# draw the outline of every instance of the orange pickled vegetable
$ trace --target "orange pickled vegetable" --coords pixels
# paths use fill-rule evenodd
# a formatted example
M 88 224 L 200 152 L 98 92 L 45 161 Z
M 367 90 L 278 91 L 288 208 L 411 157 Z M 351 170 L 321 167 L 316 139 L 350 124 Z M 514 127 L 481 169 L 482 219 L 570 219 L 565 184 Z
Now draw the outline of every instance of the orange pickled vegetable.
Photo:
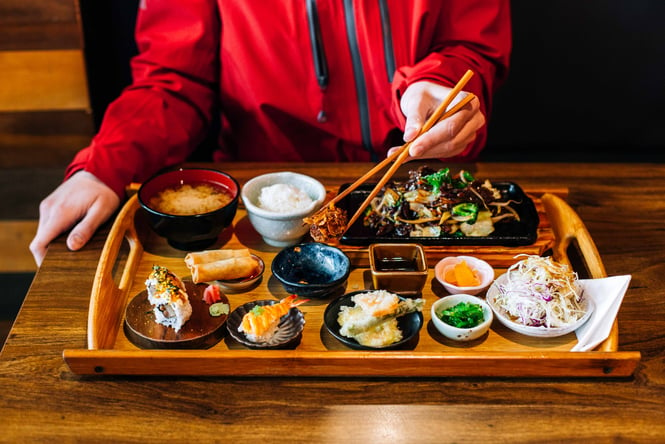
M 471 287 L 480 285 L 480 280 L 477 275 L 477 272 L 470 267 L 464 259 L 453 266 L 446 268 L 444 275 L 444 279 L 451 284 L 461 287 Z

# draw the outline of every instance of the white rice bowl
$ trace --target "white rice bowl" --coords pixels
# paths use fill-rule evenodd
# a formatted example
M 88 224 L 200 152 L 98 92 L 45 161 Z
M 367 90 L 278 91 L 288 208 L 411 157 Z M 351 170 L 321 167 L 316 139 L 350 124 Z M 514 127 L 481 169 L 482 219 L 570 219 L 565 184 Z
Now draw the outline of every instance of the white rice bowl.
M 309 226 L 303 222 L 304 218 L 311 215 L 321 207 L 326 197 L 325 187 L 316 179 L 302 174 L 291 172 L 279 172 L 265 174 L 251 179 L 242 187 L 241 196 L 252 225 L 268 245 L 279 247 L 284 247 L 297 244 L 309 230 Z M 261 197 L 263 190 L 267 190 L 268 196 Z M 298 189 L 297 193 L 293 194 L 293 189 Z M 277 192 L 287 194 L 277 196 Z M 273 211 L 276 207 L 280 211 Z M 264 205 L 272 209 L 265 208 Z

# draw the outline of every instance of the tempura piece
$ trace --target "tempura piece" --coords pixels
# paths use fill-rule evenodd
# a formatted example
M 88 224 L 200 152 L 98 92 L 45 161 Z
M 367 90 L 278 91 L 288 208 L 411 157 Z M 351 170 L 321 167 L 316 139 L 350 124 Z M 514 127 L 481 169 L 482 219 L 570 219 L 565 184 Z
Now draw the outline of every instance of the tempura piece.
M 355 306 L 342 306 L 338 315 L 338 323 L 340 327 L 340 335 L 355 339 L 359 344 L 374 347 L 384 347 L 402 340 L 402 332 L 398 329 L 397 318 L 409 313 L 422 310 L 425 300 L 420 298 L 416 299 L 401 299 L 396 295 L 384 290 L 378 290 L 357 294 L 351 298 Z

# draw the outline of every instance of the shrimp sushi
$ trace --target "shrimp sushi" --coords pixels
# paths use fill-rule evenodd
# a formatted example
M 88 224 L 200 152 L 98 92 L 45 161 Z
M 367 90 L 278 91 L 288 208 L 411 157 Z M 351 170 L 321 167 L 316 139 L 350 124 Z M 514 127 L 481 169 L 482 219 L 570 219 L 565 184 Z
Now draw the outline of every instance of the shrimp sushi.
M 177 333 L 182 327 L 189 319 L 192 313 L 192 308 L 184 285 L 180 278 L 170 271 L 165 267 L 155 265 L 147 280 L 145 282 L 148 294 L 148 299 L 153 308 L 156 322 L 165 326 L 174 328 Z
M 237 331 L 245 334 L 250 341 L 257 343 L 267 342 L 273 337 L 277 330 L 282 317 L 288 313 L 290 309 L 308 301 L 304 300 L 296 301 L 296 295 L 291 295 L 281 300 L 279 303 L 271 305 L 257 305 L 250 311 L 244 315 Z

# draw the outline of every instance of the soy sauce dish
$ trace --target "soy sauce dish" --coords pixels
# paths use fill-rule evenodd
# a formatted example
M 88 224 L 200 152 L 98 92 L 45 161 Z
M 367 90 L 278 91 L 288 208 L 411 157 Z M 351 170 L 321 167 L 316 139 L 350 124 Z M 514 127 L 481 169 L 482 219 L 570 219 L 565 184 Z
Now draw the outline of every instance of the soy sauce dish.
M 371 244 L 369 248 L 369 259 L 373 285 L 375 289 L 385 289 L 406 297 L 414 297 L 421 294 L 428 277 L 428 266 L 426 256 L 422 245 L 414 243 L 394 244 L 382 243 L 378 244 Z

